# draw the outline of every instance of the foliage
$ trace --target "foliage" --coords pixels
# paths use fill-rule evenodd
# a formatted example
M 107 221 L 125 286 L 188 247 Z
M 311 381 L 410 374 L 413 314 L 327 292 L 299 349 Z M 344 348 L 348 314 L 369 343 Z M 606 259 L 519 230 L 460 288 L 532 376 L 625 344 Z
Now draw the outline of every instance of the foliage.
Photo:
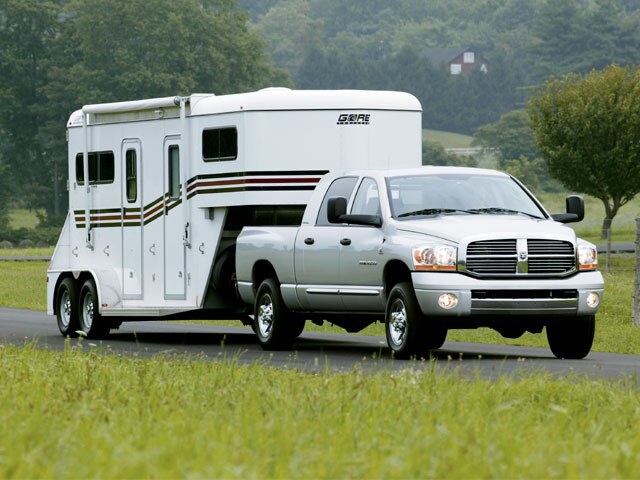
M 603 225 L 603 233 L 609 227 L 618 210 L 640 192 L 640 71 L 635 68 L 612 66 L 600 72 L 594 71 L 584 76 L 570 74 L 562 79 L 551 80 L 530 100 L 529 109 L 538 147 L 543 154 L 550 174 L 572 190 L 589 194 L 598 198 L 604 203 L 606 215 Z
M 188 94 L 194 92 L 230 93 L 265 87 L 274 84 L 290 84 L 286 72 L 272 67 L 262 39 L 247 24 L 249 16 L 231 0 L 45 0 L 4 0 L 0 5 L 0 64 L 3 74 L 0 78 L 0 130 L 6 143 L 3 149 L 17 196 L 24 199 L 30 208 L 44 208 L 49 215 L 62 215 L 66 209 L 66 185 L 67 166 L 64 127 L 70 113 L 84 104 Z
M 422 165 L 443 165 L 458 166 L 477 167 L 478 163 L 473 156 L 467 155 L 461 155 L 449 154 L 441 144 L 424 139 L 423 138 L 422 147 Z
M 9 345 L 0 345 L 0 417 L 1 478 L 188 478 L 513 478 L 525 475 L 534 478 L 633 478 L 640 467 L 640 438 L 636 432 L 640 417 L 640 395 L 635 381 L 597 381 L 573 374 L 567 378 L 533 372 L 490 379 L 462 377 L 454 372 L 455 360 L 442 372 L 434 366 L 395 372 L 365 375 L 358 369 L 344 373 L 306 373 L 257 364 L 240 365 L 232 359 L 215 362 L 205 358 L 160 356 L 145 360 L 115 356 L 74 340 L 63 353 Z M 73 445 L 82 446 L 82 455 L 74 453 Z

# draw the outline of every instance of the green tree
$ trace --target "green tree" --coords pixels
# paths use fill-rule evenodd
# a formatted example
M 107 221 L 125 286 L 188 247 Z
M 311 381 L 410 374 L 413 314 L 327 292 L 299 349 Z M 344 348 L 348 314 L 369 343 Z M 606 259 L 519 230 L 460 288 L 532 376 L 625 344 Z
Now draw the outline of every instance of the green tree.
M 603 224 L 603 236 L 619 210 L 640 191 L 640 72 L 637 68 L 614 66 L 599 71 L 594 71 L 584 76 L 570 74 L 563 78 L 548 81 L 543 89 L 533 96 L 529 103 L 529 110 L 538 148 L 544 156 L 550 175 L 559 180 L 568 188 L 594 196 L 603 202 L 606 214 Z
M 432 142 L 426 139 L 423 139 L 422 144 L 422 165 L 447 166 L 454 166 L 477 167 L 478 165 L 477 160 L 472 156 L 450 154 L 446 150 L 439 142 Z

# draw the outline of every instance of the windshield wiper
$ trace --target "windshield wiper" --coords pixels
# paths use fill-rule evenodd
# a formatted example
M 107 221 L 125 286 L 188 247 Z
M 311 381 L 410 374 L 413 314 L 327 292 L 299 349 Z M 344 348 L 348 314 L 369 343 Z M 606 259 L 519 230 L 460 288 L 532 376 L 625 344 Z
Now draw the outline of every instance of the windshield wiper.
M 519 214 L 527 216 L 531 218 L 537 219 L 541 219 L 543 218 L 526 212 L 504 208 L 496 207 L 487 207 L 489 208 L 472 209 L 472 211 L 476 213 L 499 214 Z
M 430 209 L 424 209 L 407 212 L 398 215 L 398 218 L 403 217 L 415 216 L 424 215 L 436 215 L 442 214 L 459 213 L 476 214 L 480 213 L 475 211 L 469 210 L 456 209 L 446 208 L 432 208 Z

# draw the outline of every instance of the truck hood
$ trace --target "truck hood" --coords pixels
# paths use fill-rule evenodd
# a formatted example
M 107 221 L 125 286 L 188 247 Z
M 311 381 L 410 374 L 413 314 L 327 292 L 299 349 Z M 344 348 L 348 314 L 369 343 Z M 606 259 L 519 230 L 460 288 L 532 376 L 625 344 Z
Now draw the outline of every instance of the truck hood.
M 576 237 L 574 231 L 569 227 L 548 219 L 538 220 L 521 215 L 439 215 L 428 218 L 404 221 L 396 221 L 396 228 L 401 231 L 427 235 L 440 238 L 455 243 L 459 243 L 464 239 L 471 241 L 492 238 L 526 238 L 559 239 L 574 242 Z

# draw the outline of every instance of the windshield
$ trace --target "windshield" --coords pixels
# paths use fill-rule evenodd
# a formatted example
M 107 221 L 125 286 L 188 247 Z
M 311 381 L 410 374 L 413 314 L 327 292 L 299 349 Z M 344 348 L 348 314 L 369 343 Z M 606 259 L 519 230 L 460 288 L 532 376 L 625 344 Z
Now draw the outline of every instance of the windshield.
M 530 196 L 511 177 L 471 174 L 431 174 L 429 175 L 394 177 L 388 179 L 388 189 L 393 217 L 401 220 L 424 216 L 466 214 L 523 215 L 536 218 L 545 218 L 545 215 Z

